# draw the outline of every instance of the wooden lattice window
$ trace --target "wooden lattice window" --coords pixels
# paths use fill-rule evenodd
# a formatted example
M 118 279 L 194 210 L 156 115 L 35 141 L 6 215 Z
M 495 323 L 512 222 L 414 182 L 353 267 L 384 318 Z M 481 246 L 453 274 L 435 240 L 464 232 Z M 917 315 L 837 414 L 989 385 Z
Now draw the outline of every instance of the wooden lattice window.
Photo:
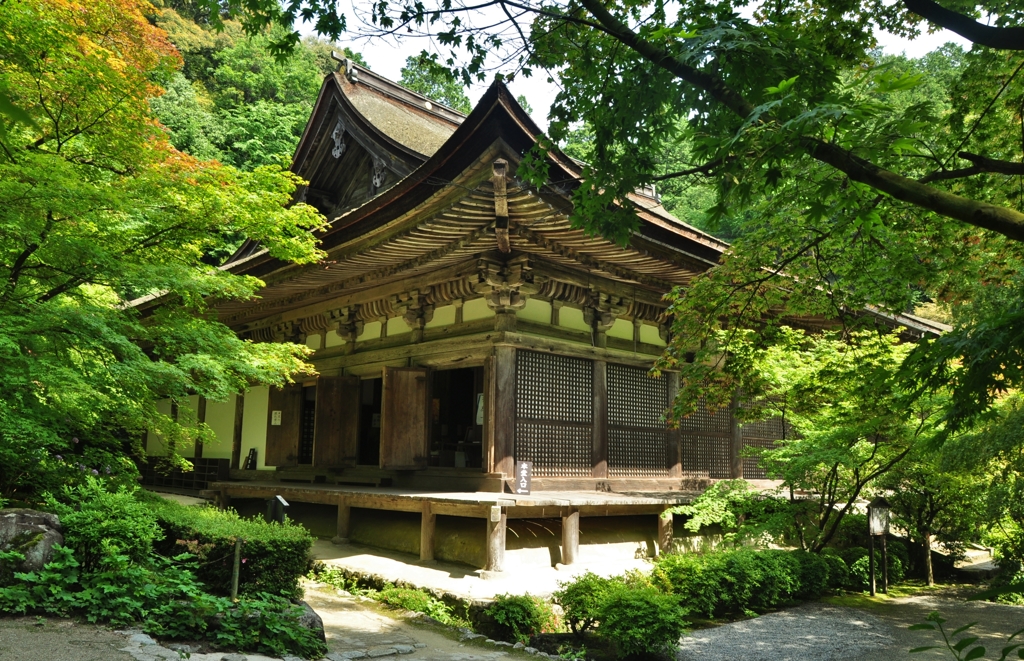
M 681 420 L 679 426 L 682 450 L 682 467 L 684 475 L 691 477 L 708 477 L 714 479 L 729 479 L 731 475 L 731 451 L 733 416 L 731 410 L 727 407 L 720 408 L 712 415 L 701 398 L 696 412 Z
M 583 359 L 519 350 L 516 354 L 516 400 L 515 455 L 516 461 L 533 461 L 533 473 L 537 476 L 586 477 L 592 474 L 593 423 L 593 362 Z
M 668 404 L 668 379 L 657 379 L 649 377 L 645 369 L 620 365 L 608 364 L 607 369 L 608 399 L 608 462 L 609 474 L 614 477 L 663 477 L 668 475 L 668 433 L 663 417 Z
M 742 424 L 741 430 L 743 446 L 767 450 L 774 449 L 776 441 L 787 438 L 788 426 L 783 417 L 779 416 L 760 421 Z M 767 475 L 765 470 L 759 466 L 759 457 L 743 457 L 743 479 L 766 479 Z

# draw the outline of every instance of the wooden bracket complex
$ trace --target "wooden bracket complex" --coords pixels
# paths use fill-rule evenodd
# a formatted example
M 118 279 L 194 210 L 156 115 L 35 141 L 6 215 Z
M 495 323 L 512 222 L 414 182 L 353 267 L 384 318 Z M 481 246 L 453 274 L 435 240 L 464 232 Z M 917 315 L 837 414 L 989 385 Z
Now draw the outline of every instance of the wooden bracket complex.
M 495 230 L 497 246 L 501 252 L 507 253 L 511 251 L 508 231 L 509 223 L 506 183 L 507 162 L 503 159 L 496 159 L 493 164 L 492 170 L 493 174 L 492 180 L 494 191 L 495 221 Z

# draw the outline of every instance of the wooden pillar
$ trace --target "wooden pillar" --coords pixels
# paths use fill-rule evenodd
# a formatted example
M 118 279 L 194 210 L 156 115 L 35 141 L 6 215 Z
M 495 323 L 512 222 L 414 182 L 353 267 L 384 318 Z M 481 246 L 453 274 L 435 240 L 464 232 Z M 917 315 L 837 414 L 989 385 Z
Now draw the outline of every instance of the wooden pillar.
M 673 515 L 667 511 L 658 516 L 658 539 L 659 555 L 671 552 L 673 545 Z
M 422 506 L 420 540 L 420 561 L 434 561 L 434 547 L 436 520 L 436 514 L 432 512 L 430 501 L 423 501 Z
M 485 570 L 491 572 L 503 572 L 505 549 L 507 513 L 499 506 L 492 506 L 487 519 L 486 558 Z
M 730 450 L 731 464 L 731 477 L 734 479 L 743 479 L 743 461 L 742 452 L 743 448 L 742 429 L 736 417 L 736 413 L 739 405 L 737 397 L 735 395 L 730 403 L 731 437 L 731 446 Z
M 332 540 L 333 543 L 338 544 L 344 543 L 348 541 L 350 526 L 350 521 L 351 507 L 344 497 L 338 499 L 337 524 L 336 536 Z
M 579 552 L 579 511 L 573 507 L 566 517 L 562 517 L 562 565 L 572 565 L 578 560 Z
M 593 417 L 592 476 L 596 478 L 609 478 L 608 459 L 608 439 L 607 420 L 608 416 L 607 379 L 607 364 L 603 361 L 593 361 Z
M 493 366 L 493 413 L 491 425 L 493 444 L 493 472 L 502 472 L 506 478 L 514 476 L 515 388 L 516 377 L 515 368 L 515 349 L 511 347 L 499 346 L 495 348 Z
M 207 407 L 207 401 L 205 397 L 200 396 L 198 399 L 197 422 L 201 424 L 206 423 Z M 203 450 L 203 444 L 201 440 L 196 440 L 195 445 L 194 458 L 202 458 Z
M 682 470 L 681 435 L 678 427 L 668 429 L 666 436 L 666 458 L 669 477 L 682 478 Z M 668 380 L 668 401 L 667 405 L 670 412 L 678 393 L 679 385 L 679 373 L 671 372 L 664 375 Z
M 232 447 L 230 468 L 238 470 L 240 467 L 240 460 L 242 440 L 242 432 L 244 408 L 244 394 L 237 394 L 235 397 L 235 413 L 234 426 L 232 440 Z

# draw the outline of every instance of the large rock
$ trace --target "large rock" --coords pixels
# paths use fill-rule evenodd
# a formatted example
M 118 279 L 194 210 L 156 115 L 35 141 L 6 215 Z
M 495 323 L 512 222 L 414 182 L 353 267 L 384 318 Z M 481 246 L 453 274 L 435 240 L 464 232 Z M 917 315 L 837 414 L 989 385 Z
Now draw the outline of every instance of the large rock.
M 303 612 L 299 618 L 298 622 L 302 627 L 315 631 L 322 642 L 326 643 L 326 639 L 323 622 L 321 618 L 312 608 L 308 603 L 303 601 L 299 603 L 303 608 Z
M 0 513 L 0 549 L 7 551 L 14 550 L 24 554 L 25 559 L 18 569 L 22 571 L 38 571 L 52 559 L 54 545 L 63 543 L 62 529 L 58 517 L 54 514 L 28 509 L 2 509 Z

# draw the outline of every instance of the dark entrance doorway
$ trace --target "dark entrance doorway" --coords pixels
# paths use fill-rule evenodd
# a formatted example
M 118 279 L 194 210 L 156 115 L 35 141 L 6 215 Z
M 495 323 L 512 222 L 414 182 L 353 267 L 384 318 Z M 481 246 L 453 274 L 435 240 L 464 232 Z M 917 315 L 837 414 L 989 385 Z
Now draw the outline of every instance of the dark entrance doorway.
M 435 371 L 431 379 L 430 443 L 430 466 L 464 468 L 482 468 L 483 413 L 483 367 Z
M 366 465 L 379 466 L 380 462 L 381 414 L 382 402 L 382 378 L 363 379 L 360 384 L 360 401 L 358 451 L 358 465 Z

